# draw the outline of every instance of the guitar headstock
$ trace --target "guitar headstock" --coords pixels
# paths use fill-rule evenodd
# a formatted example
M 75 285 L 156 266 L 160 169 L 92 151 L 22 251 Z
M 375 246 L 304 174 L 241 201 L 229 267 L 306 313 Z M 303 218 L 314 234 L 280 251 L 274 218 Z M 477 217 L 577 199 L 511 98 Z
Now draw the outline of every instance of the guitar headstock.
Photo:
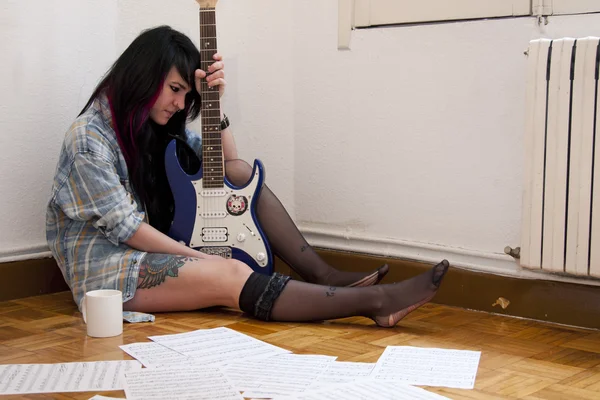
M 216 3 L 217 5 L 218 0 L 196 0 L 198 4 L 199 4 L 201 8 L 216 8 Z

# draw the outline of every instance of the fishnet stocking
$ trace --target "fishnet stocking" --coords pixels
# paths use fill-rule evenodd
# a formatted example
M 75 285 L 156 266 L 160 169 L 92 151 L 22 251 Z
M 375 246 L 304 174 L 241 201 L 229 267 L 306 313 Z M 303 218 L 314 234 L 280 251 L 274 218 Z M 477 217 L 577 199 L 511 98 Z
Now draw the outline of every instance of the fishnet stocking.
M 257 206 L 257 214 L 262 228 L 266 235 L 275 254 L 283 260 L 299 275 L 307 282 L 341 287 L 346 286 L 360 287 L 373 285 L 379 282 L 387 273 L 389 268 L 386 264 L 371 273 L 341 271 L 327 264 L 313 249 L 306 241 L 280 201 L 268 187 L 264 184 Z M 226 162 L 226 176 L 235 185 L 243 185 L 250 179 L 252 172 L 252 167 L 243 160 L 231 160 Z

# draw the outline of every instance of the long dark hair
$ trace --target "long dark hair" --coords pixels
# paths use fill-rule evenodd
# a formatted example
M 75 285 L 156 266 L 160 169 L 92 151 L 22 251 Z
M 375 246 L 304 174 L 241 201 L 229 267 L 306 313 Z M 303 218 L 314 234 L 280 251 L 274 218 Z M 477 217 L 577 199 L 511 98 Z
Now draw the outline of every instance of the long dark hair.
M 161 26 L 141 32 L 110 68 L 91 96 L 80 114 L 84 113 L 101 93 L 106 93 L 110 106 L 117 139 L 127 164 L 130 179 L 133 189 L 145 206 L 149 217 L 150 224 L 164 233 L 168 231 L 173 215 L 173 199 L 166 176 L 164 165 L 164 152 L 169 141 L 174 137 L 184 139 L 186 121 L 195 119 L 199 114 L 201 105 L 199 93 L 195 90 L 194 77 L 195 70 L 200 68 L 200 53 L 188 37 L 168 26 Z M 165 126 L 159 126 L 149 119 L 149 112 L 161 92 L 166 77 L 173 65 L 192 90 L 186 95 L 185 108 L 171 117 Z

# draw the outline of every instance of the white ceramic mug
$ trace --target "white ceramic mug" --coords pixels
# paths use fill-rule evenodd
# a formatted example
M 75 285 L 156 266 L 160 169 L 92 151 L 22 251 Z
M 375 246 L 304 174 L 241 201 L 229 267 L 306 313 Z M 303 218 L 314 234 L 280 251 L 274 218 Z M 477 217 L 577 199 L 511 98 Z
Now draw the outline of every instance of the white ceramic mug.
M 117 336 L 123 333 L 123 311 L 122 292 L 117 290 L 95 290 L 87 292 L 82 303 L 82 312 L 84 321 L 87 325 L 87 336 L 100 338 Z

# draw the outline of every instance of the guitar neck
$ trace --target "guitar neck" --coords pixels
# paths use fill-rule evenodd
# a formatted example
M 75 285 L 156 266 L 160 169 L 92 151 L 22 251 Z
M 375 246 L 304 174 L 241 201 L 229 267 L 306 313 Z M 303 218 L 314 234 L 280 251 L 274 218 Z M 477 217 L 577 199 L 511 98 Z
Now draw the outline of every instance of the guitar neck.
M 217 87 L 209 87 L 205 79 L 201 80 L 201 104 L 202 140 L 203 174 L 203 188 L 223 188 L 224 166 L 220 124 L 220 104 L 219 91 Z M 213 56 L 217 51 L 216 22 L 215 7 L 201 7 L 199 12 L 201 67 L 202 70 L 207 71 L 209 66 L 214 62 Z

